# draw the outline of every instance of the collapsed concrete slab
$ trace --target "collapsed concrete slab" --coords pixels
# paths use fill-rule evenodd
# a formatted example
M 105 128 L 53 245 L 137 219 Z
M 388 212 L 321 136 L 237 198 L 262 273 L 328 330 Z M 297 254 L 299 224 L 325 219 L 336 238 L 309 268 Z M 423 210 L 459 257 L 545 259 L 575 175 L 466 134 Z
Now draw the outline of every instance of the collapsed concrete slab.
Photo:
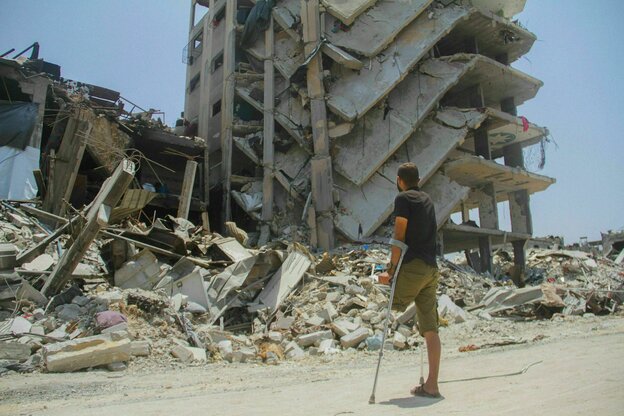
M 120 339 L 116 335 L 117 333 L 82 338 L 43 346 L 43 354 L 44 366 L 48 372 L 71 372 L 85 368 L 101 366 L 116 362 L 129 361 L 132 355 L 131 341 L 125 337 Z

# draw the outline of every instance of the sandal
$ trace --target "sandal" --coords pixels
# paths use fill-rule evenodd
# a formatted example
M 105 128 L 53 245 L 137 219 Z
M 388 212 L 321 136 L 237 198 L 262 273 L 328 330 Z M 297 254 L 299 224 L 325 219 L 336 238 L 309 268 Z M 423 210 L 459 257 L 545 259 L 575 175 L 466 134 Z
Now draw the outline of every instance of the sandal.
M 420 385 L 411 389 L 410 392 L 413 396 L 416 396 L 430 398 L 440 398 L 442 394 L 438 393 L 433 394 L 428 392 L 424 389 L 424 385 Z

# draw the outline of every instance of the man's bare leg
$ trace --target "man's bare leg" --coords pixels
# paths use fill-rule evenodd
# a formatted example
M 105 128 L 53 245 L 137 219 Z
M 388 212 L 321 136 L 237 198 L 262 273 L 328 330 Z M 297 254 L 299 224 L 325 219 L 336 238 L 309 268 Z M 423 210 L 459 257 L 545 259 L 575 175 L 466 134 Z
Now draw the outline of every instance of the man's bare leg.
M 428 377 L 424 385 L 424 388 L 427 393 L 434 394 L 439 393 L 438 380 L 441 355 L 441 342 L 438 333 L 434 331 L 429 331 L 424 333 L 424 337 L 426 342 L 429 367 L 429 372 Z

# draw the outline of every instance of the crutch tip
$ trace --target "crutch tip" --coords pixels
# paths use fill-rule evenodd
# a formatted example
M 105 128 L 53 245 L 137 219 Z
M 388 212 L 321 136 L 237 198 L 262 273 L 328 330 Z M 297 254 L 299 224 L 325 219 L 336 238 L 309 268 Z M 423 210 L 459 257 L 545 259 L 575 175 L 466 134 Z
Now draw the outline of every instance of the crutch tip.
M 375 397 L 376 396 L 372 395 L 371 396 L 369 399 L 368 403 L 371 404 L 375 404 Z

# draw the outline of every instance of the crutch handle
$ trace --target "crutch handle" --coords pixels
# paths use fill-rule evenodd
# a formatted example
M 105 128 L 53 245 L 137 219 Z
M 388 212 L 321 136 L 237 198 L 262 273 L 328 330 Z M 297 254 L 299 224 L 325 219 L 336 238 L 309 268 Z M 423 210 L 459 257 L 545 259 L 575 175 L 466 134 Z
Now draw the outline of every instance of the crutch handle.
M 408 248 L 408 245 L 401 241 L 393 238 L 389 240 L 389 244 L 396 247 L 400 249 L 403 254 Z

